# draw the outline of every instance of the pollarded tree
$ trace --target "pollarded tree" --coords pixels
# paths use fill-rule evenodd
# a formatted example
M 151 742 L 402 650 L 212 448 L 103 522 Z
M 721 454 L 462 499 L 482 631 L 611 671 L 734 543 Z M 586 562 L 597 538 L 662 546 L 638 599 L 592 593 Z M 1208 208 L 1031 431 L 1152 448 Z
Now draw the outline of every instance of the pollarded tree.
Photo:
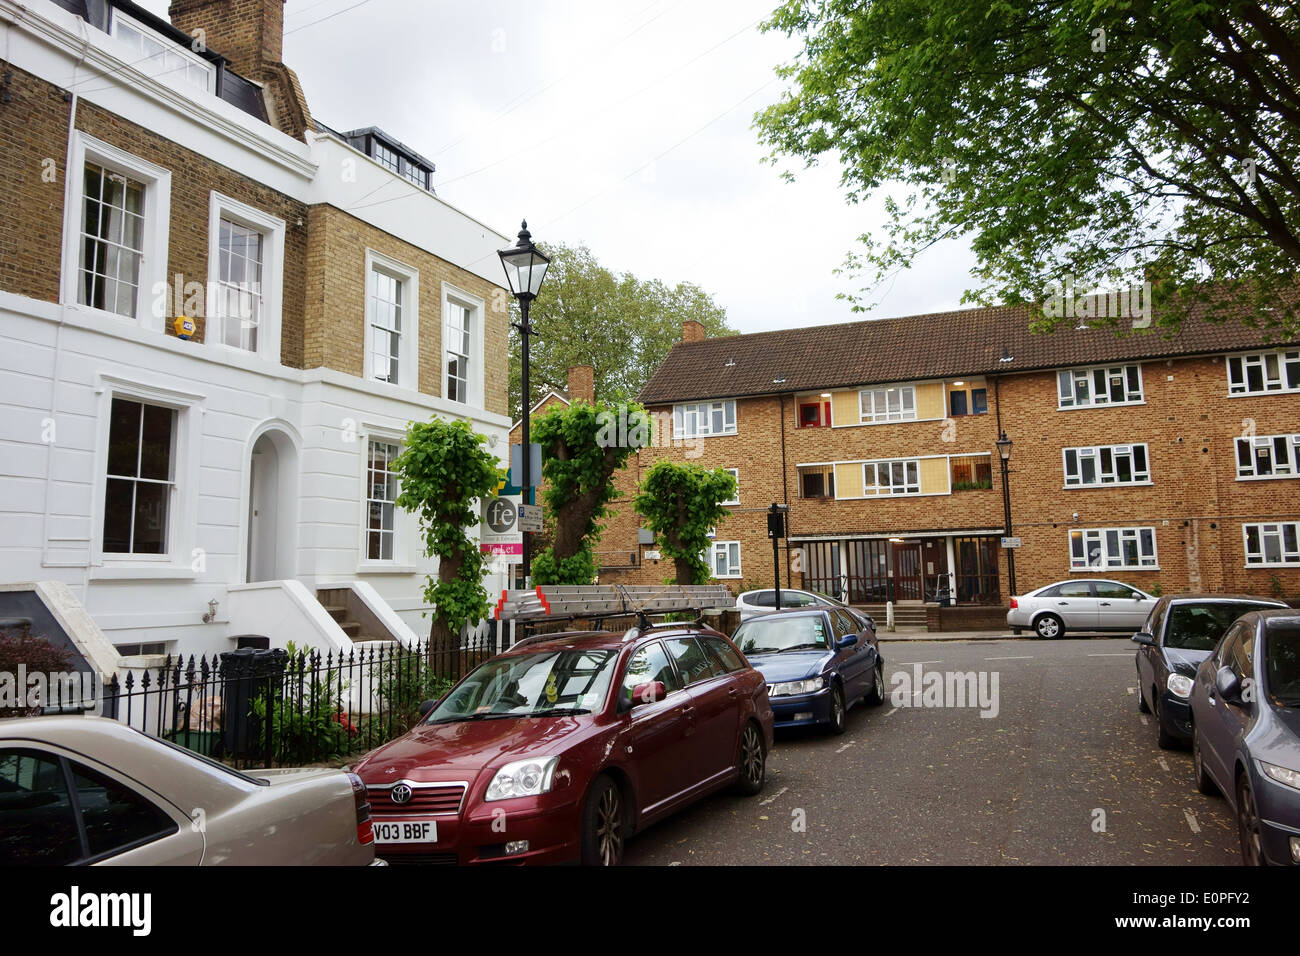
M 430 635 L 430 651 L 459 647 L 459 633 L 465 625 L 484 619 L 490 608 L 483 584 L 484 560 L 478 544 L 466 531 L 480 523 L 478 500 L 495 492 L 504 476 L 495 457 L 484 448 L 485 437 L 473 431 L 467 420 L 444 421 L 436 418 L 427 422 L 410 422 L 402 451 L 391 465 L 401 485 L 396 505 L 417 515 L 425 542 L 424 555 L 438 558 L 437 578 L 428 578 L 423 597 L 433 608 Z
M 728 512 L 720 503 L 735 498 L 736 479 L 724 469 L 708 470 L 695 463 L 678 463 L 661 458 L 646 474 L 634 502 L 634 508 L 653 532 L 660 549 L 675 562 L 675 584 L 704 584 L 713 575 L 703 556 L 710 543 L 709 533 Z
M 608 506 L 617 493 L 611 476 L 624 465 L 634 450 L 650 443 L 650 421 L 643 408 L 636 404 L 610 405 L 599 401 L 594 404 L 579 402 L 553 408 L 531 424 L 531 439 L 542 447 L 543 499 L 554 528 L 553 546 L 535 556 L 531 569 L 535 584 L 591 584 L 596 573 L 593 546 L 599 539 L 603 520 L 610 514 Z

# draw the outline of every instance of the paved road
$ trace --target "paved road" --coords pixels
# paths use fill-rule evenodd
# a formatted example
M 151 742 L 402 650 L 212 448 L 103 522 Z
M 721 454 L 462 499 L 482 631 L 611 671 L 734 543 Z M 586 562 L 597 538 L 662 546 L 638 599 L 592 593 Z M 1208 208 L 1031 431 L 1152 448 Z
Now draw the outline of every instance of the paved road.
M 969 671 L 998 673 L 998 714 L 982 719 L 979 708 L 859 706 L 850 711 L 847 734 L 837 737 L 805 732 L 780 733 L 769 759 L 767 785 L 758 798 L 717 795 L 652 828 L 628 843 L 626 863 L 647 865 L 734 864 L 1240 864 L 1235 825 L 1223 801 L 1194 791 L 1190 752 L 1159 750 L 1151 717 L 1137 712 L 1133 645 L 1125 639 L 1047 641 L 1017 640 L 963 644 L 914 641 L 884 644 L 888 687 L 898 672 Z

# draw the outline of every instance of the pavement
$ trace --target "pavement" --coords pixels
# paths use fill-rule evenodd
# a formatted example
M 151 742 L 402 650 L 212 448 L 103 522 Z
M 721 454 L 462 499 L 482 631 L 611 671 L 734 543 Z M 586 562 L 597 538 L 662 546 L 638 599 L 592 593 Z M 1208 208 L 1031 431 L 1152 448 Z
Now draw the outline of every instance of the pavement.
M 902 641 L 931 641 L 935 642 L 958 641 L 1011 640 L 1027 639 L 1026 637 L 1013 635 L 1008 630 L 972 631 L 943 631 L 935 632 L 911 629 L 898 629 L 892 632 L 878 627 L 877 636 L 881 642 Z
M 811 730 L 780 732 L 768 760 L 766 787 L 756 798 L 717 793 L 636 836 L 627 844 L 626 863 L 647 865 L 880 864 L 1240 865 L 1240 854 L 1234 818 L 1223 800 L 1196 792 L 1189 750 L 1159 750 L 1152 718 L 1137 711 L 1133 646 L 1127 639 L 1001 640 L 986 635 L 938 641 L 923 632 L 883 644 L 889 699 L 880 707 L 855 706 L 849 711 L 847 733 L 836 737 Z M 919 667 L 922 673 L 976 672 L 991 691 L 997 674 L 996 707 L 939 706 L 911 684 Z

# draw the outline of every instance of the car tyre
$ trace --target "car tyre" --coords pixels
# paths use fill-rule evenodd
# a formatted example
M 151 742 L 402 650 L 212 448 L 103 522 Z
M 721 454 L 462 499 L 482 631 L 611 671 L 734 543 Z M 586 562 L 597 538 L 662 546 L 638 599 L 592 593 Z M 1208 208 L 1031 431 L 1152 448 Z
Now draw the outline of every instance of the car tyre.
M 1170 750 L 1177 749 L 1181 740 L 1167 731 L 1164 721 L 1164 709 L 1161 703 L 1161 698 L 1153 687 L 1152 694 L 1155 705 L 1154 713 L 1157 729 L 1157 744 L 1161 749 Z
M 1204 766 L 1200 732 L 1193 724 L 1193 740 L 1192 744 L 1193 756 L 1193 765 L 1196 788 L 1200 793 L 1211 796 L 1218 794 L 1218 788 Z
M 883 661 L 878 658 L 874 668 L 872 686 L 865 698 L 869 706 L 880 706 L 884 701 L 886 697 L 884 686 Z
M 1042 639 L 1057 639 L 1063 636 L 1065 631 L 1063 621 L 1054 614 L 1044 614 L 1034 622 L 1034 629 L 1037 636 Z
M 1138 709 L 1139 713 L 1147 714 L 1151 714 L 1151 709 L 1146 700 L 1144 691 L 1141 685 L 1141 676 L 1139 672 L 1139 679 L 1137 688 L 1138 704 Z
M 615 866 L 621 863 L 626 834 L 626 815 L 622 791 L 609 776 L 601 775 L 594 782 L 589 792 L 584 806 L 581 842 L 581 862 L 587 866 Z
M 847 708 L 843 688 L 837 681 L 832 687 L 830 706 L 830 718 L 826 728 L 829 733 L 839 735 L 845 733 L 847 726 Z
M 754 796 L 762 791 L 765 781 L 765 769 L 766 753 L 764 748 L 762 735 L 757 724 L 752 720 L 747 722 L 741 736 L 737 766 L 739 776 L 736 785 L 737 792 L 746 796 Z
M 1244 866 L 1265 866 L 1267 862 L 1262 851 L 1259 814 L 1248 778 L 1243 774 L 1237 784 L 1237 819 Z

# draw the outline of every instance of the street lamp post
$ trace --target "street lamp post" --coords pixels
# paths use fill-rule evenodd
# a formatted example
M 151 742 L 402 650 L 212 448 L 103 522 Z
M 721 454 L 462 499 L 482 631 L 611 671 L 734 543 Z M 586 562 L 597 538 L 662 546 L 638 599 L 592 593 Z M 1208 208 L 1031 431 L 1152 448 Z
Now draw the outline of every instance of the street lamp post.
M 498 251 L 510 290 L 520 304 L 521 321 L 513 326 L 520 332 L 522 349 L 521 388 L 522 417 L 520 489 L 522 501 L 531 504 L 530 493 L 532 484 L 531 465 L 529 356 L 530 336 L 533 331 L 529 323 L 530 302 L 538 295 L 550 261 L 533 243 L 525 220 L 519 233 L 517 245 Z M 530 584 L 531 532 L 524 531 L 522 535 L 522 570 L 525 588 Z
M 1009 473 L 1009 461 L 1013 443 L 1003 430 L 996 442 L 1001 462 L 1001 478 L 1004 503 L 1004 533 L 1007 538 L 1012 537 L 1012 524 L 1008 477 Z M 1016 595 L 1016 584 L 1014 554 L 1016 549 L 1008 547 L 1003 549 L 1007 556 L 1009 587 L 1011 596 Z

